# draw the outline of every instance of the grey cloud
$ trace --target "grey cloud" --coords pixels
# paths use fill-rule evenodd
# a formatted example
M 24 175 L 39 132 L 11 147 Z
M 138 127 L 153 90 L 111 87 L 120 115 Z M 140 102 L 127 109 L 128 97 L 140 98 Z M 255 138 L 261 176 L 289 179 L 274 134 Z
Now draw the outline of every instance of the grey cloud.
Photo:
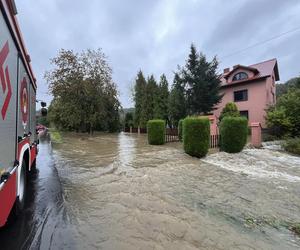
M 297 14 L 300 10 L 300 2 L 296 0 L 282 1 L 265 0 L 239 1 L 230 1 L 212 0 L 208 1 L 192 0 L 152 0 L 105 1 L 91 0 L 87 1 L 79 0 L 26 1 L 16 0 L 19 13 L 20 23 L 28 49 L 32 58 L 33 67 L 39 83 L 38 96 L 49 101 L 51 97 L 46 94 L 47 90 L 43 76 L 44 72 L 50 68 L 49 59 L 55 56 L 60 48 L 71 49 L 78 51 L 88 48 L 94 49 L 101 47 L 107 56 L 113 71 L 113 78 L 118 86 L 121 101 L 124 107 L 131 107 L 130 88 L 138 70 L 142 69 L 146 74 L 153 74 L 158 78 L 164 72 L 172 83 L 173 73 L 178 64 L 183 65 L 189 50 L 190 43 L 194 42 L 198 48 L 210 57 L 214 55 L 223 56 L 237 50 L 295 27 L 300 24 L 300 18 Z M 220 68 L 234 65 L 238 63 L 249 64 L 278 56 L 281 78 L 285 80 L 300 73 L 297 62 L 300 55 L 297 46 L 299 39 L 299 32 L 237 55 L 222 59 Z

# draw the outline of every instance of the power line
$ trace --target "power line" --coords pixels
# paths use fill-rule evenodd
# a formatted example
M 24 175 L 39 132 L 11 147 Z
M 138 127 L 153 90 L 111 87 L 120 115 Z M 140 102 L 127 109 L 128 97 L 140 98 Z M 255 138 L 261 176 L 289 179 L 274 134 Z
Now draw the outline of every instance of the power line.
M 251 45 L 247 47 L 242 49 L 229 54 L 219 58 L 222 59 L 233 56 L 234 55 L 238 54 L 244 51 L 255 47 L 266 43 L 276 39 L 290 33 L 295 32 L 300 30 L 300 27 L 297 27 L 293 29 L 277 35 L 268 39 Z

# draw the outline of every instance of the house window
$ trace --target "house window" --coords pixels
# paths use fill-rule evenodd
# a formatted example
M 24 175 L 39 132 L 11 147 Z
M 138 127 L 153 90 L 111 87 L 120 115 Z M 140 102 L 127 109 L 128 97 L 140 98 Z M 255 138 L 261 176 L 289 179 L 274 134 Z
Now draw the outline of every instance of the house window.
M 234 94 L 234 101 L 236 102 L 243 101 L 247 101 L 248 99 L 248 90 L 246 89 L 247 90 L 235 91 Z
M 243 72 L 238 72 L 240 73 L 235 74 L 232 80 L 233 81 L 238 81 L 243 80 L 248 78 L 248 77 L 247 73 Z
M 248 111 L 240 111 L 240 116 L 247 117 L 245 118 L 249 119 L 249 116 Z

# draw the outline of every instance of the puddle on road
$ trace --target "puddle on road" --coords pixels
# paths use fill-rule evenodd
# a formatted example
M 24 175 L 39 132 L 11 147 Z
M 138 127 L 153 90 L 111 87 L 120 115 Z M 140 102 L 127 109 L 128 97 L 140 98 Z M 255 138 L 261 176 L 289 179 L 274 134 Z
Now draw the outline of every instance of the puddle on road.
M 254 178 L 247 173 L 230 171 L 219 166 L 185 155 L 179 143 L 172 143 L 162 146 L 148 146 L 144 135 L 110 134 L 97 134 L 93 137 L 69 133 L 64 135 L 64 144 L 54 144 L 53 156 L 63 187 L 66 206 L 74 232 L 73 237 L 79 249 L 241 249 L 299 249 L 300 240 L 287 229 L 289 223 L 300 222 L 300 181 L 291 182 L 276 178 Z M 293 170 L 289 169 L 289 174 L 292 175 Z M 280 163 L 284 168 L 284 160 Z

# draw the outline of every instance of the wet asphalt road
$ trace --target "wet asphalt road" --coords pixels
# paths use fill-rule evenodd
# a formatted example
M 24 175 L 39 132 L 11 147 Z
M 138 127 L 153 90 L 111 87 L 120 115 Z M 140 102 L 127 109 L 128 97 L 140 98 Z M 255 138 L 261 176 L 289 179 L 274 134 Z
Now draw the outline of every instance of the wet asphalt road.
M 70 250 L 72 247 L 72 240 L 69 233 L 68 226 L 68 218 L 65 210 L 61 184 L 59 180 L 58 174 L 54 164 L 51 152 L 51 145 L 48 138 L 41 138 L 39 148 L 39 155 L 37 159 L 37 168 L 32 174 L 28 175 L 27 186 L 26 207 L 23 213 L 18 216 L 17 218 L 11 215 L 6 226 L 0 229 L 0 249 L 58 249 L 63 249 L 66 242 Z

